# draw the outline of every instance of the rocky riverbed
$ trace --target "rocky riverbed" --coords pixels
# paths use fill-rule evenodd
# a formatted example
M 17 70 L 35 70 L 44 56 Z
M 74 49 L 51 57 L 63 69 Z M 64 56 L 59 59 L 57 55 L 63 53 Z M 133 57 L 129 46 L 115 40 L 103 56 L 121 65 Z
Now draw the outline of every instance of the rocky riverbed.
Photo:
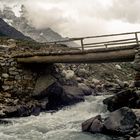
M 98 96 L 102 98 L 106 97 L 107 98 L 103 102 L 108 109 L 108 110 L 112 112 L 108 118 L 103 115 L 95 114 L 93 109 L 93 115 L 97 116 L 87 121 L 83 125 L 83 131 L 88 131 L 94 133 L 102 133 L 108 135 L 116 135 L 127 139 L 130 138 L 139 136 L 139 122 L 138 113 L 130 109 L 138 109 L 140 105 L 140 96 L 138 88 L 135 85 L 134 80 L 133 82 L 135 72 L 132 68 L 132 64 L 128 63 L 98 64 L 65 64 L 43 65 L 22 65 L 17 63 L 14 57 L 16 55 L 20 52 L 21 53 L 28 53 L 25 55 L 33 55 L 33 48 L 26 47 L 27 44 L 23 44 L 23 47 L 18 48 L 22 44 L 13 40 L 9 40 L 0 47 L 1 51 L 0 56 L 0 84 L 1 82 L 0 90 L 0 121 L 1 125 L 11 123 L 4 118 L 26 117 L 31 115 L 38 116 L 42 112 L 48 112 L 52 113 L 63 110 L 66 107 L 80 103 L 80 105 L 85 104 L 88 97 L 92 99 Z M 53 51 L 53 46 L 42 46 L 46 48 L 41 48 L 41 46 L 37 46 L 35 50 L 38 52 L 44 50 L 44 52 L 50 49 Z M 58 47 L 62 47 L 62 51 L 66 46 L 56 46 Z M 89 115 L 85 119 L 85 120 L 93 116 Z M 105 95 L 114 95 L 108 98 Z M 77 124 L 81 124 L 84 119 L 79 123 Z M 12 44 L 8 44 L 8 42 L 12 42 Z M 89 139 L 93 136 L 89 134 L 90 135 Z M 114 124 L 112 122 L 118 122 Z

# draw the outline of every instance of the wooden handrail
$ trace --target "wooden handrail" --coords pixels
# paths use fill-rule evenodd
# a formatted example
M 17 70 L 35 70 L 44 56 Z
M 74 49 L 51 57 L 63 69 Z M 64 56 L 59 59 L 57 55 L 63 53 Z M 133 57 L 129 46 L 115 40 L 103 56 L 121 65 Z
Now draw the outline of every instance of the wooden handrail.
M 131 38 L 129 39 L 117 40 L 108 41 L 102 42 L 91 43 L 83 44 L 86 46 L 99 44 L 103 44 L 117 42 L 122 42 L 129 41 L 133 40 L 136 41 L 136 38 Z
M 81 45 L 82 46 L 76 48 L 81 48 L 81 49 L 84 53 L 85 48 L 101 47 L 106 47 L 106 49 L 108 45 L 119 45 L 123 44 L 122 45 L 126 44 L 126 45 L 134 43 L 132 44 L 136 44 L 139 45 L 138 33 L 139 35 L 140 33 L 140 31 L 137 32 L 129 32 L 125 33 L 111 34 L 102 35 L 94 36 L 81 37 L 75 38 L 70 38 L 66 40 L 61 40 L 50 42 L 47 43 L 51 43 L 55 44 L 59 43 L 63 43 L 76 41 L 80 41 Z M 92 39 L 104 38 L 113 37 L 125 36 L 127 35 L 134 35 L 134 38 L 130 37 L 132 38 L 127 38 L 126 40 L 126 36 L 124 39 L 117 40 L 119 39 L 107 41 L 102 42 L 84 43 L 85 40 Z

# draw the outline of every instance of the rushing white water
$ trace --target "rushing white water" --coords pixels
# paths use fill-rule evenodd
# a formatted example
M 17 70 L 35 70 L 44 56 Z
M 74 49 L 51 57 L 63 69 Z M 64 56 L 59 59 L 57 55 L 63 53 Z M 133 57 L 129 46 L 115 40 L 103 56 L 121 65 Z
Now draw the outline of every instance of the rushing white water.
M 81 123 L 87 119 L 94 116 L 98 114 L 102 114 L 104 117 L 107 113 L 105 106 L 102 104 L 102 100 L 106 97 L 101 96 L 97 97 L 90 96 L 88 97 L 87 97 L 86 101 L 70 107 L 65 108 L 55 113 L 42 113 L 38 116 L 37 117 L 33 116 L 25 118 L 13 119 L 9 119 L 12 120 L 13 124 L 5 125 L 1 125 L 0 128 L 0 140 L 108 140 L 112 139 L 103 135 L 95 135 L 81 132 Z

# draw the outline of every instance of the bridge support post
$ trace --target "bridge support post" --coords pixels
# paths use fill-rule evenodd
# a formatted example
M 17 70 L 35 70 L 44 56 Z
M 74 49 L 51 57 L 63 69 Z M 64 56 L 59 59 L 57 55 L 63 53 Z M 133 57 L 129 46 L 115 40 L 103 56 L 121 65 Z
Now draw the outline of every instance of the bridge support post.
M 135 77 L 134 81 L 135 79 L 135 85 L 136 87 L 140 87 L 140 47 L 138 44 L 138 52 L 136 53 L 133 65 L 133 67 L 135 70 L 136 72 Z

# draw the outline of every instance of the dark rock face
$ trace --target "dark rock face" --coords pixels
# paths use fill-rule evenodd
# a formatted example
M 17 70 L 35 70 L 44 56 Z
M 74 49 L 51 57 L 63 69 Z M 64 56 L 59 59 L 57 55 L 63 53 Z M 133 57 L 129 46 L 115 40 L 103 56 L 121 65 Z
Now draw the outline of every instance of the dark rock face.
M 102 120 L 100 115 L 97 116 L 92 118 L 82 123 L 82 131 L 94 133 L 101 133 L 103 129 L 103 125 Z
M 0 34 L 3 36 L 5 36 L 16 39 L 21 39 L 25 40 L 23 39 L 28 40 L 33 40 L 30 38 L 25 36 L 20 32 L 18 31 L 14 28 L 7 24 L 4 20 L 0 18 Z
M 109 117 L 105 120 L 104 125 L 104 126 L 106 130 L 105 130 L 106 132 L 104 133 L 115 134 L 127 134 L 133 130 L 131 129 L 133 129 L 136 122 L 136 116 L 131 109 L 127 108 L 128 107 L 124 107 L 120 109 L 111 113 Z
M 128 140 L 130 137 L 134 137 L 139 136 L 139 132 L 140 128 L 137 120 L 138 119 L 133 111 L 127 107 L 124 107 L 111 113 L 106 119 L 102 119 L 100 115 L 99 115 L 88 120 L 82 123 L 82 131 L 87 132 L 94 133 L 92 134 L 99 133 L 100 133 L 113 136 L 119 136 L 123 137 L 123 138 Z
M 8 120 L 2 120 L 1 118 L 0 123 L 1 124 L 11 124 L 12 122 Z
M 82 101 L 84 101 L 84 94 L 82 90 L 77 87 L 65 86 L 63 86 L 58 83 L 55 83 L 51 85 L 46 91 L 42 92 L 42 94 L 46 95 L 48 98 L 49 103 L 48 103 L 47 107 L 48 105 L 48 109 L 54 109 L 58 107 L 69 105 Z
M 124 90 L 115 95 L 104 100 L 103 103 L 107 105 L 108 110 L 112 112 L 113 111 L 114 111 L 122 107 L 127 106 L 131 108 L 136 106 L 137 103 L 135 102 L 138 100 L 138 96 L 137 95 L 134 91 L 130 90 Z
M 34 101 L 28 101 L 30 102 L 26 102 L 26 104 L 22 104 L 13 106 L 6 106 L 2 109 L 0 114 L 0 118 L 5 118 L 20 117 L 26 117 L 31 115 L 35 115 L 35 116 L 39 115 L 42 110 L 43 110 L 41 106 L 41 102 L 40 104 L 36 101 L 32 102 Z M 0 122 L 1 124 L 1 120 Z
M 81 101 L 84 101 L 84 95 L 85 95 L 82 89 L 75 86 L 63 86 L 60 84 L 56 82 L 51 85 L 45 90 L 39 94 L 34 96 L 35 99 L 40 100 L 42 101 L 40 102 L 44 102 L 44 100 L 42 99 L 46 98 L 48 103 L 47 103 L 46 107 L 47 105 L 47 110 L 56 109 L 59 107 L 65 106 L 67 105 L 71 105 Z

